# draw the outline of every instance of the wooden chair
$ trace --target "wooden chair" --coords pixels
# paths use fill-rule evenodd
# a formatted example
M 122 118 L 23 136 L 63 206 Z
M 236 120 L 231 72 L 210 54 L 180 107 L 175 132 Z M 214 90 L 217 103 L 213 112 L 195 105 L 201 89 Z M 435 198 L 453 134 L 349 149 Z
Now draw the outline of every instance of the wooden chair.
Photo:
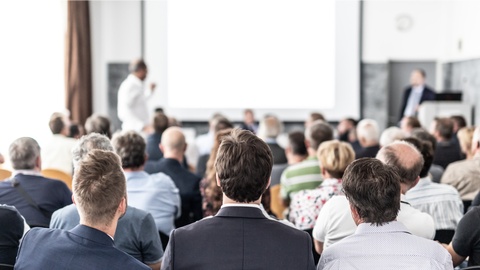
M 270 194 L 271 198 L 270 205 L 271 211 L 276 215 L 278 219 L 283 219 L 283 211 L 287 208 L 282 204 L 280 196 L 280 185 L 278 184 L 270 187 Z
M 72 189 L 72 176 L 71 176 L 64 172 L 56 169 L 43 169 L 41 172 L 41 174 L 45 177 L 59 180 L 63 182 L 67 185 L 69 189 Z
M 11 171 L 1 168 L 0 169 L 0 181 L 2 181 L 9 178 L 10 176 L 11 178 L 12 173 Z

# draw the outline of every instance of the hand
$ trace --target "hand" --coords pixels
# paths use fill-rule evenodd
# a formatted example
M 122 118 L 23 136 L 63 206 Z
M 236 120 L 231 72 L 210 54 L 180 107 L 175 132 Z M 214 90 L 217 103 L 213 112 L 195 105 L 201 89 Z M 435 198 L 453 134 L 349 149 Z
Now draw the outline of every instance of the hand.
M 155 83 L 151 83 L 150 85 L 150 89 L 153 93 L 156 87 L 156 84 Z

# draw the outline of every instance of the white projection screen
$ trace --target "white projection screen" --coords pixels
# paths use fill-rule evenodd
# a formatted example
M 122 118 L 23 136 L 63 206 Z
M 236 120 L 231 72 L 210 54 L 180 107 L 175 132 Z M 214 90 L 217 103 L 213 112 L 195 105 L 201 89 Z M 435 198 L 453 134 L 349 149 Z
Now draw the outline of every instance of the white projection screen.
M 149 80 L 158 84 L 151 106 L 164 108 L 167 113 L 184 121 L 206 121 L 214 112 L 221 112 L 233 120 L 240 120 L 245 107 L 254 109 L 258 118 L 267 113 L 273 113 L 285 121 L 303 121 L 311 111 L 321 112 L 330 120 L 338 120 L 344 117 L 359 117 L 359 1 L 308 0 L 167 0 L 165 1 L 145 1 L 145 58 L 149 67 Z

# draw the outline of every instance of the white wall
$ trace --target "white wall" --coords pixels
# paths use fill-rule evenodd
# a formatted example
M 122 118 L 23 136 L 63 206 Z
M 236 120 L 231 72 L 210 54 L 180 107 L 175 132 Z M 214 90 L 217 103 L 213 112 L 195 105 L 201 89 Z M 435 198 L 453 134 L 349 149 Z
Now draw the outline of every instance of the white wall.
M 141 56 L 141 8 L 140 1 L 90 1 L 90 7 L 92 58 L 93 94 L 93 109 L 95 113 L 107 114 L 108 110 L 108 98 L 107 94 L 108 88 L 107 63 L 129 62 L 133 59 Z

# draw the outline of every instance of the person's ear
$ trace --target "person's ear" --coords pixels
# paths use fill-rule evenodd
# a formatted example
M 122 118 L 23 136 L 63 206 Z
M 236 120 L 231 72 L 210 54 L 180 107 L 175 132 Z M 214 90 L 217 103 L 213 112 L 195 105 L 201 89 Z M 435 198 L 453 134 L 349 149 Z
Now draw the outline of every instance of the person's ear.
M 268 183 L 265 190 L 266 190 L 270 187 L 271 181 L 271 176 L 268 181 Z
M 126 201 L 126 197 L 123 197 L 118 207 L 117 211 L 123 215 L 126 211 L 127 205 Z
M 183 153 L 185 153 L 187 149 L 188 145 L 186 142 L 183 149 Z
M 72 197 L 72 202 L 75 206 L 76 204 L 75 199 L 73 193 L 71 197 Z
M 221 187 L 220 186 L 220 180 L 217 172 L 216 174 L 216 180 L 217 186 Z
M 161 144 L 159 144 L 159 148 L 162 152 L 163 154 L 164 150 L 164 146 Z

